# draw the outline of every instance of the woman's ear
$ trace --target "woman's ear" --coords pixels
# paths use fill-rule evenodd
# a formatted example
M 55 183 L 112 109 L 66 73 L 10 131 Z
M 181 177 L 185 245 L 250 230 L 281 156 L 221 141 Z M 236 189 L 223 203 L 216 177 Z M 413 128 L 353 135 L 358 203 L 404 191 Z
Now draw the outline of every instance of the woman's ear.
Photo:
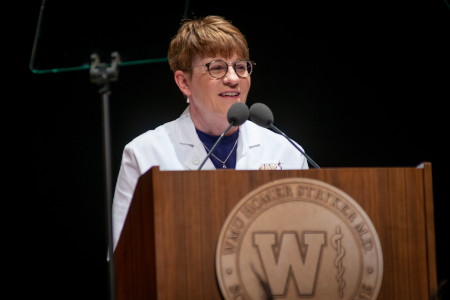
M 191 90 L 189 86 L 188 80 L 189 74 L 182 71 L 181 70 L 177 70 L 174 75 L 174 77 L 175 81 L 179 88 L 182 92 L 184 94 L 187 96 L 189 96 L 192 94 Z

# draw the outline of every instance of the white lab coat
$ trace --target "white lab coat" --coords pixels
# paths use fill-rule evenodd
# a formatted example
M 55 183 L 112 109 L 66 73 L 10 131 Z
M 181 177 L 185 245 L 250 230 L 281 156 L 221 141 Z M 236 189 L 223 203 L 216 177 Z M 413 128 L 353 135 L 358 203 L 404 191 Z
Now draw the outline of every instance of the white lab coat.
M 207 153 L 197 134 L 188 109 L 176 120 L 162 125 L 139 136 L 126 145 L 123 153 L 122 162 L 118 178 L 113 203 L 113 244 L 114 250 L 119 239 L 138 179 L 153 166 L 159 166 L 161 170 L 197 170 Z M 246 121 L 239 129 L 239 133 L 236 156 L 236 170 L 258 170 L 264 165 L 284 169 L 308 169 L 307 160 L 301 153 L 282 136 L 259 126 L 250 121 Z M 209 158 L 201 170 L 215 170 L 214 166 Z

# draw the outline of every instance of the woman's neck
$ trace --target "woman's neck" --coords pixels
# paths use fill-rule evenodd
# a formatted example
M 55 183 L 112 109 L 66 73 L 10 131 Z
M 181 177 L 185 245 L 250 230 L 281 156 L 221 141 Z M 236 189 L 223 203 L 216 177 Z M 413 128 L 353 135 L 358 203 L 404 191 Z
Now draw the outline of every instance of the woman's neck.
M 217 113 L 209 112 L 205 114 L 202 114 L 191 105 L 190 106 L 190 115 L 193 122 L 196 128 L 201 131 L 210 135 L 219 136 L 228 128 L 229 124 L 226 115 L 221 114 Z M 226 136 L 233 134 L 239 128 L 232 126 L 226 134 Z

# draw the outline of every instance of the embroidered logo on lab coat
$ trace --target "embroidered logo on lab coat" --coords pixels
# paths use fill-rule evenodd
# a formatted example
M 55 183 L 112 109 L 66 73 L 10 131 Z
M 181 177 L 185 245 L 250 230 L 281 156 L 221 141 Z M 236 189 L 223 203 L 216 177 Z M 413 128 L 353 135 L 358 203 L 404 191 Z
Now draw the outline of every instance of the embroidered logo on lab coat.
M 273 170 L 280 169 L 280 170 L 282 169 L 281 164 L 280 162 L 276 163 L 270 163 L 262 164 L 260 168 L 258 169 L 261 170 Z

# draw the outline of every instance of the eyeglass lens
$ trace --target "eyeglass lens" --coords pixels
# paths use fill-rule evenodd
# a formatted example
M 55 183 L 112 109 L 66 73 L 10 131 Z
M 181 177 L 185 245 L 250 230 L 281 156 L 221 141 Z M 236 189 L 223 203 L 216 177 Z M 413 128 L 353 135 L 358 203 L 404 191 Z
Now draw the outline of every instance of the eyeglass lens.
M 209 64 L 209 72 L 212 76 L 216 78 L 220 78 L 225 76 L 228 70 L 228 64 L 222 61 L 215 61 Z M 251 62 L 247 61 L 238 61 L 234 66 L 236 72 L 238 76 L 243 77 L 247 77 L 251 75 L 252 71 L 252 66 Z

